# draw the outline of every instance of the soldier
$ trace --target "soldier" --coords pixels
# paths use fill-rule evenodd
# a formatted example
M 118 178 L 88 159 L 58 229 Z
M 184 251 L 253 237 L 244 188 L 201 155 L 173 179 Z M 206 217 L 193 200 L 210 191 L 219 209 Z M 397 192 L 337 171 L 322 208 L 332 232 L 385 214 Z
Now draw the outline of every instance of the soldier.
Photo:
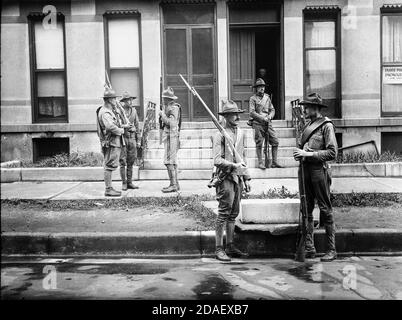
M 258 161 L 258 166 L 260 169 L 271 168 L 283 168 L 277 162 L 279 142 L 275 131 L 272 125 L 272 120 L 275 114 L 275 110 L 270 98 L 265 92 L 265 80 L 258 78 L 253 86 L 256 90 L 256 93 L 249 99 L 250 117 L 249 124 L 254 128 L 254 137 L 256 145 L 256 150 Z M 272 167 L 269 158 L 269 147 L 268 142 L 272 147 Z M 262 149 L 264 146 L 265 164 L 262 158 Z
M 322 103 L 320 95 L 316 93 L 312 93 L 304 100 L 298 103 L 305 106 L 305 116 L 310 120 L 303 131 L 299 147 L 295 149 L 293 153 L 295 160 L 301 160 L 304 167 L 304 183 L 307 206 L 307 233 L 305 247 L 307 258 L 314 258 L 316 253 L 313 237 L 313 211 L 316 200 L 320 209 L 320 215 L 324 220 L 324 224 L 326 233 L 327 251 L 325 255 L 321 258 L 321 261 L 331 261 L 336 259 L 335 236 L 335 228 L 330 197 L 330 192 L 331 178 L 329 174 L 327 162 L 335 159 L 337 154 L 337 144 L 335 134 L 334 126 L 329 118 L 321 116 L 321 108 L 328 107 Z M 303 181 L 299 176 L 299 182 Z
M 132 96 L 127 92 L 125 92 L 120 100 L 124 109 L 121 111 L 125 113 L 125 117 L 130 123 L 131 127 L 127 128 L 124 133 L 125 147 L 123 147 L 121 151 L 120 162 L 120 173 L 122 181 L 122 190 L 133 189 L 138 189 L 139 187 L 132 182 L 133 172 L 133 166 L 137 157 L 137 148 L 140 147 L 140 132 L 139 121 L 138 117 L 137 112 L 133 104 L 133 100 L 137 97 Z
M 164 164 L 166 165 L 170 181 L 170 185 L 162 189 L 162 192 L 167 193 L 179 191 L 180 187 L 178 182 L 177 159 L 177 153 L 179 149 L 179 137 L 181 122 L 181 108 L 179 104 L 174 101 L 178 99 L 175 95 L 172 88 L 169 87 L 162 92 L 164 110 L 160 112 L 160 117 L 162 121 L 163 125 L 164 156 Z
M 120 196 L 121 192 L 112 188 L 112 172 L 117 169 L 119 161 L 122 146 L 124 146 L 124 140 L 121 138 L 124 133 L 124 128 L 128 128 L 129 125 L 123 125 L 119 114 L 116 111 L 116 94 L 114 90 L 110 88 L 105 88 L 103 99 L 105 104 L 97 109 L 97 117 L 98 135 L 100 139 L 104 161 L 105 196 Z
M 224 127 L 231 138 L 231 140 L 239 154 L 243 156 L 243 163 L 236 162 L 236 158 L 227 145 L 224 136 L 219 132 L 214 136 L 213 143 L 214 164 L 218 170 L 217 174 L 220 178 L 216 185 L 216 192 L 219 203 L 218 210 L 218 215 L 216 223 L 216 259 L 223 261 L 231 261 L 230 257 L 243 257 L 248 255 L 242 252 L 234 246 L 233 242 L 235 225 L 235 220 L 239 213 L 241 197 L 243 188 L 246 192 L 250 192 L 250 177 L 245 162 L 245 135 L 238 125 L 240 119 L 239 114 L 245 112 L 239 109 L 235 102 L 229 100 L 223 104 L 222 110 L 219 114 L 224 116 L 225 120 Z M 226 224 L 226 250 L 223 249 L 223 233 Z

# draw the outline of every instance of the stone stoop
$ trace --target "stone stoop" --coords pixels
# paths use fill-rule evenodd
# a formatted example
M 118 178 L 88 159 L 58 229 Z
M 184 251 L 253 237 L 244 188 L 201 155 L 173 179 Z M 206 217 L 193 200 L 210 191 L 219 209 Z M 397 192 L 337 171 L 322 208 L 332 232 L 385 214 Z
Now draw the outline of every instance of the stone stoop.
M 236 225 L 240 231 L 247 232 L 268 232 L 273 235 L 281 235 L 295 233 L 297 230 L 299 223 L 299 217 L 300 199 L 295 199 L 285 198 L 283 199 L 245 199 L 241 201 L 240 213 L 236 221 Z M 217 215 L 218 213 L 218 201 L 207 201 L 203 204 Z M 319 223 L 319 210 L 317 206 L 313 212 L 315 224 Z
M 187 122 L 183 124 L 180 136 L 180 149 L 178 153 L 178 167 L 180 172 L 179 176 L 187 176 L 187 171 L 194 173 L 198 178 L 209 179 L 213 165 L 213 159 L 212 140 L 217 130 L 211 122 Z M 150 179 L 165 179 L 163 159 L 164 150 L 163 145 L 159 140 L 159 130 L 152 130 L 149 134 L 148 146 L 145 157 L 144 168 L 140 171 L 141 178 Z M 291 123 L 289 121 L 275 120 L 274 125 L 279 138 L 278 162 L 286 168 L 295 168 L 299 164 L 292 158 L 293 149 L 295 146 L 295 132 L 294 128 L 290 127 Z M 258 167 L 258 163 L 256 155 L 253 129 L 248 126 L 243 120 L 240 124 L 246 135 L 246 155 L 249 168 L 253 169 Z M 289 171 L 283 174 L 291 176 L 295 174 Z

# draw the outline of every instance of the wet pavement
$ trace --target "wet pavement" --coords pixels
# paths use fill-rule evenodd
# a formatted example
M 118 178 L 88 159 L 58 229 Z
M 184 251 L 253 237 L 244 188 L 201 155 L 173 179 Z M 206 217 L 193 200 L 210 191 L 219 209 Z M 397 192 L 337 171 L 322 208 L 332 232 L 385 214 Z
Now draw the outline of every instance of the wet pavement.
M 221 263 L 211 258 L 178 260 L 166 259 L 98 258 L 47 258 L 39 257 L 35 258 L 7 257 L 3 256 L 1 264 L 1 299 L 134 299 L 138 300 L 167 299 L 199 299 L 203 300 L 216 299 L 402 299 L 402 257 L 375 256 L 371 257 L 346 257 L 330 263 L 321 263 L 318 258 L 301 263 L 288 259 L 260 259 L 234 260 L 229 263 Z

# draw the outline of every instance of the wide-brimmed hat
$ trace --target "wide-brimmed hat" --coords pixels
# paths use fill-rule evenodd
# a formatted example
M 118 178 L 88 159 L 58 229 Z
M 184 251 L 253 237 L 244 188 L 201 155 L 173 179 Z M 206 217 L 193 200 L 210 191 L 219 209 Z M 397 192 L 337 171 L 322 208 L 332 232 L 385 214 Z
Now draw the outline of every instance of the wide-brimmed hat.
M 106 87 L 104 91 L 103 98 L 116 98 L 117 96 L 115 91 L 111 88 Z
M 310 105 L 327 108 L 328 106 L 324 104 L 323 104 L 321 96 L 317 93 L 312 93 L 308 95 L 307 95 L 306 99 L 303 100 L 299 102 L 299 105 Z
M 136 99 L 136 97 L 131 95 L 126 91 L 125 91 L 120 99 L 120 101 L 122 101 L 130 99 Z
M 255 82 L 255 83 L 252 87 L 254 88 L 262 86 L 268 86 L 262 78 L 258 78 Z
M 174 92 L 172 88 L 170 87 L 166 88 L 168 89 L 163 90 L 162 94 L 162 98 L 168 98 L 174 100 L 178 99 L 178 97 L 174 95 Z
M 240 109 L 239 109 L 237 105 L 234 101 L 230 100 L 226 101 L 224 101 L 222 107 L 222 111 L 217 113 L 220 115 L 230 114 L 235 113 L 242 113 L 245 111 Z

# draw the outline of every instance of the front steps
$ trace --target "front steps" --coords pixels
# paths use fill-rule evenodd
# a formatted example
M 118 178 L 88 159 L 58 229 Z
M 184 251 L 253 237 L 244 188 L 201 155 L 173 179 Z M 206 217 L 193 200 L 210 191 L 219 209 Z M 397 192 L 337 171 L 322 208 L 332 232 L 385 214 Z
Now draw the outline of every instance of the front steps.
M 182 124 L 182 129 L 180 135 L 180 149 L 178 153 L 178 157 L 179 179 L 210 179 L 213 163 L 213 136 L 218 132 L 212 122 L 187 122 Z M 275 120 L 274 124 L 279 140 L 278 162 L 286 168 L 282 169 L 269 169 L 265 170 L 257 169 L 258 163 L 256 156 L 255 144 L 253 136 L 254 132 L 252 128 L 246 125 L 246 121 L 241 121 L 241 126 L 246 135 L 246 151 L 247 163 L 253 178 L 273 178 L 286 177 L 293 178 L 297 172 L 293 169 L 299 164 L 292 157 L 293 150 L 295 146 L 295 133 L 294 128 L 290 127 L 291 122 L 283 120 Z M 152 130 L 149 134 L 148 146 L 143 167 L 140 172 L 140 179 L 145 180 L 149 179 L 154 180 L 167 179 L 167 174 L 163 163 L 164 149 L 163 143 L 159 142 L 159 130 Z

